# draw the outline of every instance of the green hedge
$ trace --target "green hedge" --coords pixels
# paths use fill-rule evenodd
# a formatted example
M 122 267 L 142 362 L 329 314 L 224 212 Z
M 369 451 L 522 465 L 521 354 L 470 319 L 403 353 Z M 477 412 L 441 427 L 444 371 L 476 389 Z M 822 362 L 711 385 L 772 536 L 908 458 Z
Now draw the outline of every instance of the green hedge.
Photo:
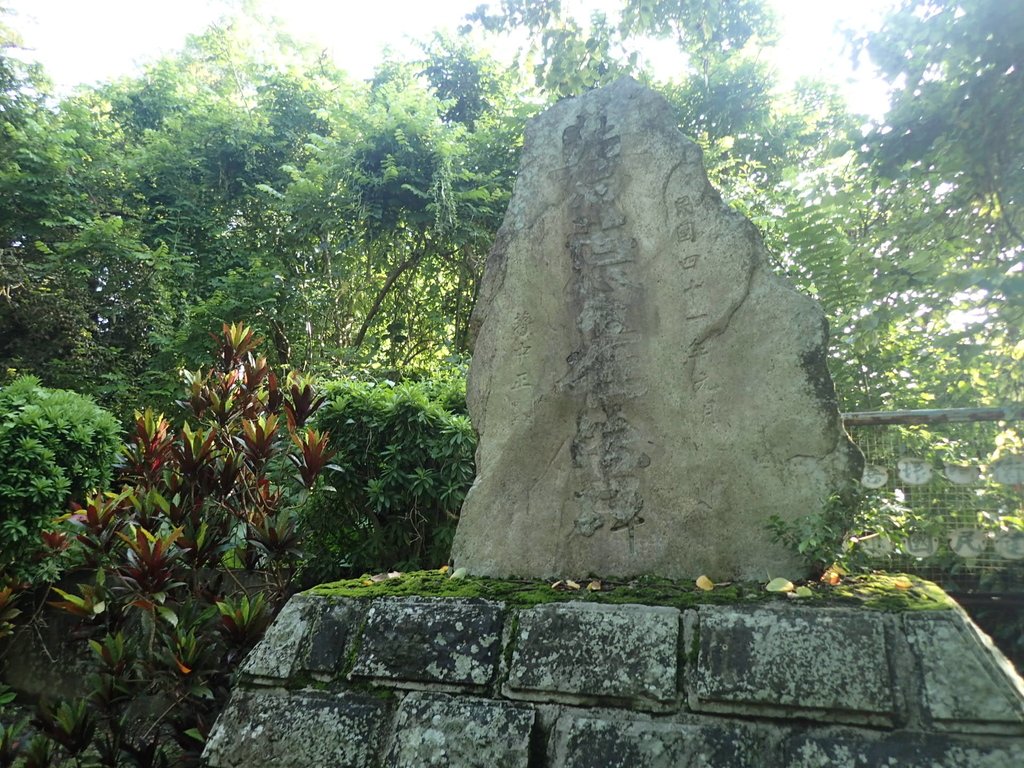
M 317 415 L 318 428 L 329 431 L 331 446 L 338 451 L 333 461 L 337 468 L 325 474 L 326 486 L 310 496 L 301 513 L 305 536 L 306 563 L 301 578 L 308 583 L 392 569 L 405 570 L 436 567 L 447 561 L 457 516 L 474 475 L 475 436 L 465 411 L 465 383 L 460 380 L 425 381 L 395 385 L 350 381 L 335 382 L 326 387 L 328 401 Z
M 119 427 L 113 416 L 99 407 L 89 398 L 70 391 L 45 389 L 34 377 L 25 376 L 0 389 L 0 568 L 23 576 L 27 574 L 32 554 L 40 548 L 39 534 L 51 521 L 65 512 L 69 501 L 83 498 L 89 491 L 107 488 L 120 447 Z

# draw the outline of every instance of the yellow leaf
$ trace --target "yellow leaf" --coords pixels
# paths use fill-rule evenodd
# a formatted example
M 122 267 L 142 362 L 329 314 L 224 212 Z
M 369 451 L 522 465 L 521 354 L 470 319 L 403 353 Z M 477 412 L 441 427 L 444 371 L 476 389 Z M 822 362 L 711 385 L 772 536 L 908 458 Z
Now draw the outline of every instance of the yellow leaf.
M 714 589 L 715 585 L 713 581 L 705 575 L 702 575 L 697 578 L 695 583 L 698 588 L 705 591 L 710 591 Z
M 833 568 L 830 568 L 823 573 L 820 579 L 821 582 L 835 587 L 841 581 L 841 574 Z
M 446 565 L 439 567 L 438 572 L 443 574 L 448 572 L 451 566 L 447 565 Z
M 554 590 L 559 590 L 565 588 L 565 583 L 561 580 L 555 582 L 550 586 Z
M 566 580 L 565 585 L 568 589 L 573 590 L 580 590 L 581 588 L 580 584 L 572 580 Z
M 587 591 L 602 591 L 602 583 L 598 580 L 591 580 L 587 586 Z
M 788 593 L 794 591 L 794 584 L 790 581 L 782 577 L 778 577 L 773 579 L 766 585 L 765 589 L 770 592 Z
M 910 579 L 903 577 L 898 577 L 893 580 L 893 587 L 902 590 L 910 589 L 913 585 Z
M 366 579 L 362 581 L 362 585 L 365 586 L 372 586 L 374 582 L 370 579 Z

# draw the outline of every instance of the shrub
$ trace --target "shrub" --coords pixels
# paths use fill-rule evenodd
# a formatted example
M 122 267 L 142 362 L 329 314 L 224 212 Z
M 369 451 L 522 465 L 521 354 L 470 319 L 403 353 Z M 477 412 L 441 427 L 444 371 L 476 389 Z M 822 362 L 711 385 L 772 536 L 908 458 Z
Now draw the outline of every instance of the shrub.
M 31 555 L 39 549 L 40 532 L 65 511 L 70 499 L 84 497 L 87 493 L 107 488 L 120 445 L 118 425 L 114 417 L 99 407 L 89 398 L 69 391 L 45 389 L 32 377 L 22 377 L 0 390 L 0 569 L 17 578 L 33 578 Z
M 425 381 L 395 385 L 350 381 L 337 382 L 326 386 L 327 403 L 317 416 L 318 427 L 330 432 L 336 470 L 324 474 L 328 485 L 313 494 L 301 512 L 306 554 L 303 582 L 322 581 L 384 568 L 411 569 L 434 566 L 447 561 L 458 512 L 474 476 L 475 436 L 467 416 L 449 409 L 465 407 L 465 383 Z
M 82 619 L 73 635 L 86 638 L 96 669 L 88 679 L 88 696 L 62 701 L 41 701 L 34 721 L 39 733 L 22 749 L 26 765 L 166 766 L 198 764 L 208 730 L 227 698 L 234 668 L 258 639 L 289 591 L 291 575 L 300 556 L 295 510 L 331 458 L 327 436 L 305 425 L 323 401 L 307 378 L 294 373 L 281 383 L 256 351 L 259 342 L 248 327 L 233 324 L 222 329 L 215 370 L 185 373 L 187 421 L 178 429 L 152 409 L 136 414 L 119 469 L 120 492 L 93 493 L 44 540 L 53 553 L 69 551 L 84 568 L 67 591 L 53 587 L 50 605 Z M 8 593 L 0 589 L 0 635 L 16 612 Z M 0 739 L 13 744 L 16 732 Z

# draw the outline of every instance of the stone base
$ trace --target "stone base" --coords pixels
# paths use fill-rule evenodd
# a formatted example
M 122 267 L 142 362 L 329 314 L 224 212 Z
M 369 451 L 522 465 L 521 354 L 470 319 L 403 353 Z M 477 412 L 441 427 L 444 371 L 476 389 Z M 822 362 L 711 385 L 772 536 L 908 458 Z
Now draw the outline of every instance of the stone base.
M 651 768 L 712 767 L 865 768 L 882 765 L 929 768 L 1016 768 L 1024 764 L 1024 682 L 961 610 L 897 612 L 780 603 L 676 609 L 660 607 L 563 603 L 521 609 L 480 599 L 382 598 L 367 601 L 300 595 L 292 599 L 243 666 L 240 682 L 210 736 L 205 757 L 213 768 L 339 766 L 530 768 Z

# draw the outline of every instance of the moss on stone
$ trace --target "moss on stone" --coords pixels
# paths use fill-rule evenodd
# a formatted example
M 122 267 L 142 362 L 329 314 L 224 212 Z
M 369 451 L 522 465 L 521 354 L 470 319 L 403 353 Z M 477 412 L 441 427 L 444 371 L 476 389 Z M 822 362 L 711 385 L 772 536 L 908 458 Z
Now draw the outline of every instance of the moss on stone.
M 362 645 L 364 631 L 367 621 L 367 616 L 364 614 L 360 619 L 358 628 L 354 635 L 354 639 L 342 664 L 340 673 L 346 676 L 350 673 L 354 666 Z
M 955 608 L 956 604 L 939 586 L 932 582 L 905 574 L 889 574 L 878 572 L 868 576 L 850 579 L 830 589 L 834 598 L 844 601 L 859 601 L 866 607 L 878 610 L 895 611 L 943 610 Z
M 729 605 L 778 601 L 786 601 L 822 605 L 860 605 L 866 608 L 886 611 L 939 610 L 952 608 L 955 604 L 937 585 L 913 576 L 879 573 L 845 578 L 837 587 L 813 582 L 807 584 L 812 593 L 810 597 L 794 598 L 783 594 L 767 592 L 761 582 L 738 582 L 720 585 L 709 591 L 701 590 L 692 582 L 649 577 L 628 581 L 602 581 L 600 590 L 588 590 L 585 580 L 579 589 L 555 588 L 549 582 L 513 579 L 505 580 L 475 577 L 453 578 L 441 571 L 419 571 L 377 581 L 367 577 L 322 584 L 309 591 L 314 595 L 364 599 L 419 596 L 451 598 L 477 598 L 498 601 L 517 607 L 529 607 L 548 603 L 574 601 L 610 604 L 630 603 L 684 609 L 702 605 Z

